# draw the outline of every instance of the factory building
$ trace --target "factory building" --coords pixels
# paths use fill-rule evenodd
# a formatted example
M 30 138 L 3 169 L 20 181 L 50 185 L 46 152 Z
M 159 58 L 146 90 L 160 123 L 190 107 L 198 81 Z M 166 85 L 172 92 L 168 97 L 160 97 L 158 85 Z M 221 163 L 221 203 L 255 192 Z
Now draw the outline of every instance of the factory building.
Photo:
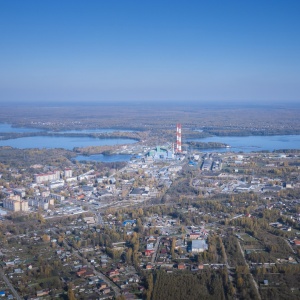
M 159 146 L 156 147 L 156 148 L 149 151 L 147 155 L 147 156 L 151 157 L 155 160 L 167 160 L 174 159 L 174 154 L 172 150 L 165 148 L 163 148 Z

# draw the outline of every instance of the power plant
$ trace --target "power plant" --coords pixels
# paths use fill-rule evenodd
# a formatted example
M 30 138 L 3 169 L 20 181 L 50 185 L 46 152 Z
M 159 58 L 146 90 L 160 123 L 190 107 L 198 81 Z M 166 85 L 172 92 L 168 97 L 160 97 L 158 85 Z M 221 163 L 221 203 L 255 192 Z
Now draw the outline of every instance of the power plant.
M 162 147 L 158 146 L 148 152 L 146 156 L 151 157 L 155 160 L 162 159 L 174 159 L 176 154 L 178 155 L 183 153 L 182 150 L 182 128 L 180 123 L 177 123 L 176 128 L 176 146 L 175 148 L 175 143 L 172 143 L 172 147 L 168 142 L 168 145 Z

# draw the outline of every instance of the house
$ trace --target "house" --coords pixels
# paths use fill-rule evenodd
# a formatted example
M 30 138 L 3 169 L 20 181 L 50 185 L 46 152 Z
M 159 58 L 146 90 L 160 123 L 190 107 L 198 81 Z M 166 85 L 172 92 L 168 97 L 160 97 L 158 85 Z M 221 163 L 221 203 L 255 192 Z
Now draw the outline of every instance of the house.
M 296 239 L 295 238 L 294 243 L 296 246 L 300 246 L 300 240 Z
M 36 292 L 36 296 L 39 297 L 45 296 L 49 294 L 50 292 L 51 291 L 47 289 L 45 290 L 41 290 Z
M 108 276 L 111 277 L 119 275 L 119 271 L 116 269 L 117 270 L 112 270 L 108 272 Z
M 189 238 L 193 240 L 196 239 L 198 239 L 200 237 L 200 233 L 190 233 Z
M 103 290 L 103 289 L 107 288 L 107 284 L 105 282 L 101 282 L 100 287 L 99 285 L 99 290 Z
M 148 250 L 149 249 L 145 250 L 145 256 L 150 256 L 154 253 L 154 249 L 150 249 Z
M 102 292 L 104 293 L 102 294 L 107 294 L 111 292 L 110 288 L 105 288 Z
M 77 273 L 76 272 L 77 276 L 87 278 L 87 277 L 91 277 L 94 276 L 93 270 L 89 268 L 85 267 L 83 268 L 81 268 Z
M 186 267 L 184 263 L 179 263 L 178 266 L 178 270 L 185 270 Z
M 146 270 L 150 270 L 154 268 L 153 267 L 151 264 L 147 264 L 146 266 Z
M 146 247 L 147 250 L 153 250 L 154 246 L 154 244 L 152 243 L 148 243 Z
M 200 233 L 201 235 L 206 236 L 208 235 L 208 231 L 204 228 L 201 228 Z
M 99 289 L 100 290 L 101 290 L 107 287 L 107 284 L 106 283 L 102 281 L 100 284 Z
M 5 262 L 4 262 L 6 266 L 14 266 L 15 264 L 15 262 L 13 261 L 7 261 Z
M 156 240 L 156 238 L 152 236 L 151 235 L 148 239 L 148 242 L 155 242 Z

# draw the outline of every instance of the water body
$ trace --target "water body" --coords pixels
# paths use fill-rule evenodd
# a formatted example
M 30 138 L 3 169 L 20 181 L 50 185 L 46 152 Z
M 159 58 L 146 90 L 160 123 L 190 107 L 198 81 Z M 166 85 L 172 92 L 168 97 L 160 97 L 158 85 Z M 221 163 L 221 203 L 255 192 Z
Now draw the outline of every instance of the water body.
M 54 133 L 59 133 L 66 134 L 64 133 L 81 134 L 86 134 L 101 133 L 105 133 L 122 132 L 135 132 L 132 130 L 128 130 L 110 129 L 86 129 L 82 130 L 73 130 L 59 131 Z
M 126 162 L 131 160 L 132 155 L 123 154 L 105 155 L 101 154 L 97 154 L 97 155 L 84 156 L 80 155 L 74 158 L 78 161 L 84 161 L 109 162 Z
M 12 125 L 10 124 L 4 123 L 0 123 L 0 133 L 23 133 L 40 132 L 44 130 L 40 129 L 34 128 L 16 127 L 12 127 Z
M 198 150 L 204 152 L 225 152 L 229 151 L 238 152 L 242 151 L 243 152 L 268 151 L 280 150 L 285 149 L 300 149 L 300 135 L 277 135 L 275 136 L 221 136 L 223 137 L 216 136 L 204 138 L 193 139 L 189 139 L 188 141 L 209 142 L 215 142 L 224 143 L 230 146 L 230 148 L 222 148 L 214 149 Z
M 276 136 L 228 136 L 220 137 L 216 136 L 212 137 L 193 139 L 189 139 L 189 141 L 210 142 L 217 142 L 224 143 L 231 146 L 230 148 L 223 148 L 200 150 L 203 152 L 224 152 L 228 151 L 241 152 L 248 152 L 265 150 L 269 151 L 285 149 L 300 149 L 300 135 L 278 135 Z M 100 146 L 108 145 L 131 144 L 137 142 L 135 139 L 116 138 L 98 139 L 99 138 L 77 136 L 79 137 L 54 136 L 34 136 L 5 140 L 0 140 L 0 146 L 9 146 L 22 149 L 33 148 L 62 148 L 71 150 L 75 147 Z M 5 123 L 0 123 L 0 132 L 24 133 L 29 132 L 36 132 L 43 131 L 40 129 L 18 127 L 20 128 L 13 127 L 9 124 Z M 104 129 L 88 129 L 86 130 L 79 130 L 61 131 L 61 133 L 108 133 L 116 131 L 130 132 L 130 130 Z M 105 158 L 99 157 L 100 161 L 104 161 L 100 159 L 107 159 L 113 161 L 112 158 Z M 96 161 L 99 158 L 93 157 Z M 120 157 L 116 157 L 116 162 Z
M 9 146 L 20 149 L 37 148 L 41 149 L 44 148 L 62 148 L 66 149 L 71 150 L 76 147 L 101 146 L 110 146 L 124 144 L 130 144 L 138 142 L 133 139 L 117 138 L 113 138 L 101 139 L 90 137 L 82 137 L 50 136 L 34 136 L 32 137 L 25 137 L 14 139 L 4 140 L 0 140 L 0 146 Z

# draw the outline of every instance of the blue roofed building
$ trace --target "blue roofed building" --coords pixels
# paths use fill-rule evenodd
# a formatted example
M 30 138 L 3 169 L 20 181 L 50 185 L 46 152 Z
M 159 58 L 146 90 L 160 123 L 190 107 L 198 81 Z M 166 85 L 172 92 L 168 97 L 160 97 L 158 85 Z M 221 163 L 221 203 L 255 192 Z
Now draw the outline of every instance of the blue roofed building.
M 135 224 L 136 222 L 136 220 L 127 220 L 123 221 L 122 225 L 124 226 L 131 225 Z

